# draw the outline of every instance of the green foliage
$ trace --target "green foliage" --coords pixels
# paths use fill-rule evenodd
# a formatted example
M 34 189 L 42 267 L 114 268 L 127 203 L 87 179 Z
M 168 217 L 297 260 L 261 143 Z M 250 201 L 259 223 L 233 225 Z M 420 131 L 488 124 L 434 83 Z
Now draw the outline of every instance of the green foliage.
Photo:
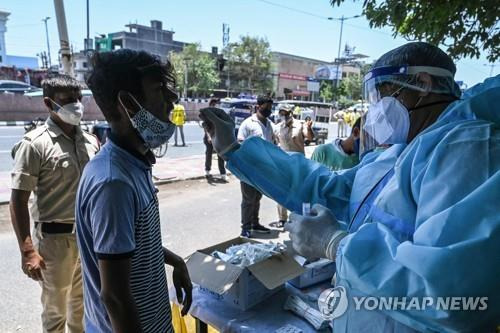
M 355 104 L 357 101 L 350 99 L 349 99 L 345 96 L 340 96 L 338 100 L 338 108 L 341 109 L 345 109 Z
M 342 91 L 343 95 L 344 96 L 352 100 L 357 100 L 362 98 L 362 81 L 361 76 L 357 75 L 351 75 L 346 78 L 344 78 L 341 82 Z
M 220 81 L 218 73 L 216 69 L 216 60 L 207 53 L 201 51 L 201 44 L 190 44 L 184 47 L 183 52 L 170 54 L 170 60 L 173 64 L 177 79 L 178 89 L 183 94 L 186 83 L 185 80 L 185 72 L 187 67 L 187 87 L 188 95 L 195 97 L 206 96 L 210 93 L 212 89 L 216 88 Z
M 322 80 L 320 84 L 320 90 L 319 94 L 321 99 L 323 99 L 323 101 L 328 103 L 333 101 L 333 88 L 332 81 L 326 80 Z
M 409 40 L 422 40 L 437 45 L 441 44 L 447 47 L 447 51 L 453 58 L 468 57 L 479 57 L 482 49 L 488 53 L 487 59 L 491 62 L 495 62 L 500 56 L 500 25 L 499 21 L 500 13 L 498 0 L 449 0 L 445 1 L 431 0 L 363 0 L 363 13 L 370 22 L 370 26 L 378 28 L 388 26 L 392 28 L 394 36 L 400 35 Z M 330 0 L 332 5 L 339 5 L 345 0 Z
M 230 61 L 226 64 L 225 71 L 229 66 L 231 86 L 231 90 L 249 91 L 256 94 L 269 92 L 272 88 L 272 79 L 269 74 L 271 71 L 271 52 L 269 42 L 264 38 L 245 36 L 241 36 L 239 42 L 229 44 L 224 51 L 224 57 Z

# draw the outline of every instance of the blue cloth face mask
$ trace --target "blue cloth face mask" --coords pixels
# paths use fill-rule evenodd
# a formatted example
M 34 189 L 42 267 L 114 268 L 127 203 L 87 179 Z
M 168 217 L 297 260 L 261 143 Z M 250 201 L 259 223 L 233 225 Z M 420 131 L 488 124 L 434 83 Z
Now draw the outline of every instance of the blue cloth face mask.
M 132 125 L 136 130 L 148 149 L 153 149 L 158 147 L 167 142 L 174 133 L 176 125 L 169 121 L 166 122 L 159 119 L 150 112 L 145 109 L 130 93 L 129 95 L 140 108 L 133 117 L 128 116 L 132 124 Z M 127 109 L 119 97 L 119 100 L 122 106 L 126 111 L 127 115 L 129 115 Z

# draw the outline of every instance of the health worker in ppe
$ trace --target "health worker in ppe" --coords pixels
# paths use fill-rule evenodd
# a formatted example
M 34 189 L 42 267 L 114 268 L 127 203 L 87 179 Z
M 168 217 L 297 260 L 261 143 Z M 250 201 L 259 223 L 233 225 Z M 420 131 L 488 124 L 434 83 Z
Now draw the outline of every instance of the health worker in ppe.
M 364 92 L 371 105 L 363 129 L 372 140 L 363 144 L 363 157 L 359 165 L 345 171 L 333 172 L 301 155 L 288 155 L 278 148 L 259 139 L 249 139 L 240 146 L 235 140 L 232 120 L 219 109 L 206 109 L 201 112 L 206 127 L 212 134 L 215 149 L 222 153 L 232 173 L 295 213 L 300 213 L 304 202 L 313 203 L 312 216 L 293 215 L 287 225 L 295 250 L 307 257 L 325 257 L 336 261 L 337 277 L 335 285 L 345 287 L 349 305 L 346 312 L 333 320 L 334 332 L 411 332 L 416 331 L 465 332 L 493 331 L 500 322 L 500 294 L 498 284 L 500 273 L 500 217 L 498 205 L 500 197 L 500 115 L 498 104 L 500 97 L 500 76 L 490 78 L 462 94 L 454 80 L 456 68 L 450 57 L 434 45 L 414 41 L 381 55 L 364 79 Z M 400 302 L 394 306 L 356 307 L 355 297 L 400 297 Z M 462 303 L 450 306 L 448 296 L 483 297 L 474 307 Z M 417 305 L 401 304 L 401 297 L 418 301 Z M 440 298 L 449 304 L 437 304 Z

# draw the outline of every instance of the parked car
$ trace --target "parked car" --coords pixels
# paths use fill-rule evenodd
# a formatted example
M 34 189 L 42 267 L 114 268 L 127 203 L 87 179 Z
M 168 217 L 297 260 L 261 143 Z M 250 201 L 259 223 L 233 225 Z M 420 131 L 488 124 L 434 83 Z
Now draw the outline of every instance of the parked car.
M 36 91 L 41 89 L 30 85 L 24 82 L 11 80 L 0 80 L 0 92 L 7 92 L 20 94 L 24 94 L 28 92 Z
M 251 116 L 256 104 L 256 100 L 250 99 L 226 99 L 221 101 L 220 108 L 224 110 L 228 114 L 232 117 L 235 123 L 235 128 L 236 136 L 242 121 Z
M 347 108 L 347 111 L 351 111 L 349 112 L 356 111 L 362 111 L 360 112 L 366 113 L 368 110 L 368 103 L 357 103 Z

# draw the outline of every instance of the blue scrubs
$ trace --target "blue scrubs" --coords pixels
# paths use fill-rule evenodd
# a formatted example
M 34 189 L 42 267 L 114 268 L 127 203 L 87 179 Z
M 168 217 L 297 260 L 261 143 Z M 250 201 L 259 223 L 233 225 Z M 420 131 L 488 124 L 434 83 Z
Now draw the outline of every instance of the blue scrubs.
M 455 311 L 428 307 L 424 310 L 355 310 L 352 299 L 346 314 L 334 320 L 334 332 L 393 331 L 476 331 L 493 330 L 500 321 L 500 75 L 466 91 L 461 99 L 448 107 L 434 124 L 421 133 L 408 145 L 394 145 L 383 152 L 367 154 L 355 168 L 340 172 L 331 172 L 326 168 L 297 154 L 290 155 L 258 138 L 247 139 L 229 158 L 228 167 L 235 175 L 294 212 L 301 213 L 303 202 L 318 203 L 329 207 L 349 234 L 341 242 L 336 255 L 337 273 L 337 284 L 346 287 L 349 296 L 393 296 L 420 297 L 475 296 L 488 297 L 486 311 Z

